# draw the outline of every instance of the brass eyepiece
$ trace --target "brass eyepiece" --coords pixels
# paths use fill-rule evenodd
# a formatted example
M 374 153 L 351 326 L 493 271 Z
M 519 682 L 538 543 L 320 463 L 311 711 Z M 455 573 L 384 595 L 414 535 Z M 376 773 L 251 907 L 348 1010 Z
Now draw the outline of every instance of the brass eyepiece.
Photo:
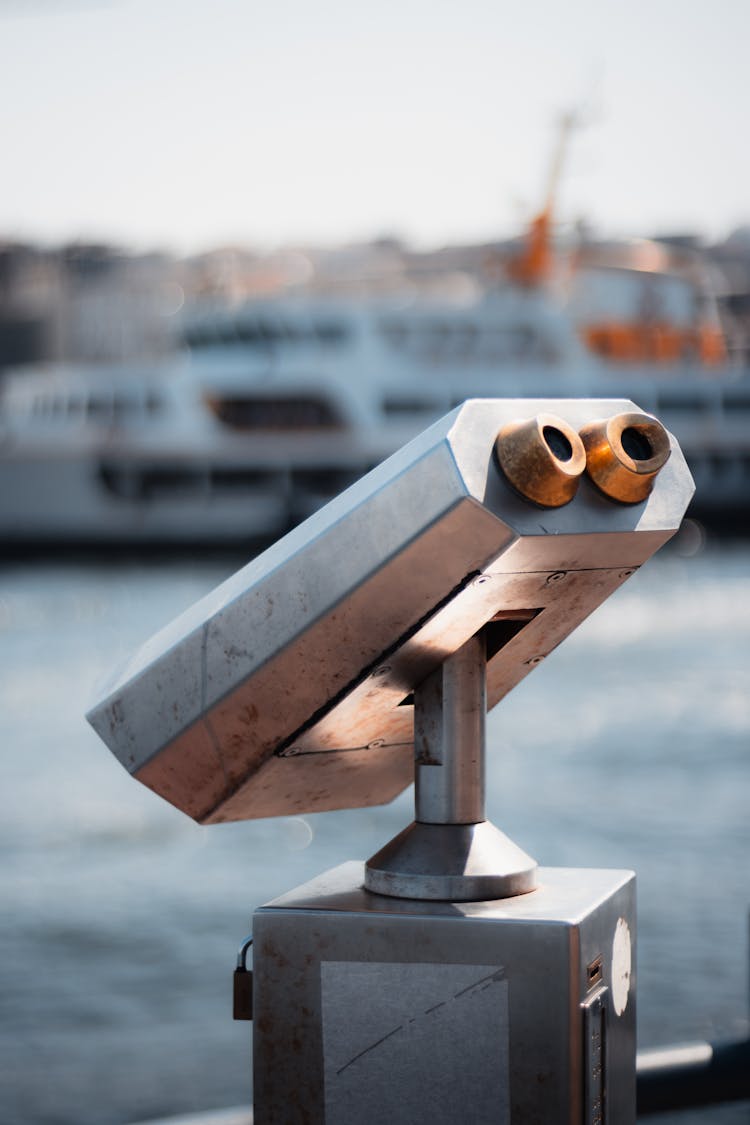
M 495 447 L 498 463 L 512 487 L 523 497 L 541 507 L 556 508 L 568 503 L 575 496 L 580 478 L 586 467 L 586 454 L 582 441 L 573 427 L 557 416 L 544 413 L 530 419 L 514 421 L 501 429 L 496 439 Z
M 589 423 L 581 429 L 580 434 L 586 453 L 586 468 L 591 479 L 604 494 L 623 503 L 637 503 L 646 499 L 652 490 L 654 479 L 667 461 L 671 451 L 669 437 L 663 425 L 654 417 L 640 413 L 627 413 Z

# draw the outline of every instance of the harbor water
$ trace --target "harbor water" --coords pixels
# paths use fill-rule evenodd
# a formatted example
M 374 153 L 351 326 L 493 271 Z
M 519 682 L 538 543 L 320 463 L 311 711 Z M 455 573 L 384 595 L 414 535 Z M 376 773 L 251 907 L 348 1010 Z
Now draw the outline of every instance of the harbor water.
M 151 633 L 225 577 L 244 560 L 215 558 L 5 563 L 0 571 L 0 1011 L 0 1122 L 4 1125 L 111 1125 L 250 1101 L 250 1024 L 232 1024 L 230 991 L 234 957 L 255 906 L 345 859 L 367 857 L 411 819 L 411 792 L 384 808 L 200 828 L 129 778 L 85 723 L 82 715 L 113 667 Z M 492 819 L 544 865 L 635 868 L 639 882 L 638 1014 L 640 1046 L 743 1034 L 748 1017 L 748 912 L 750 908 L 750 544 L 703 546 L 695 528 L 636 575 L 490 715 L 488 808 Z M 733 1123 L 750 1120 L 746 1105 L 661 1117 L 662 1122 Z

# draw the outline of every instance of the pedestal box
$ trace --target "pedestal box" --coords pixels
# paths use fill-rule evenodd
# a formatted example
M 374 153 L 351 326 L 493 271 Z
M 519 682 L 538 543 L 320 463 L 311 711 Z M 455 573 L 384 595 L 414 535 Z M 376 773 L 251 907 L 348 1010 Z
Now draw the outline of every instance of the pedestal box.
M 388 898 L 363 890 L 363 864 L 347 863 L 258 909 L 254 917 L 254 1096 L 256 1125 L 532 1125 L 632 1125 L 635 1121 L 635 877 L 628 871 L 540 869 L 538 890 L 514 898 L 457 904 Z

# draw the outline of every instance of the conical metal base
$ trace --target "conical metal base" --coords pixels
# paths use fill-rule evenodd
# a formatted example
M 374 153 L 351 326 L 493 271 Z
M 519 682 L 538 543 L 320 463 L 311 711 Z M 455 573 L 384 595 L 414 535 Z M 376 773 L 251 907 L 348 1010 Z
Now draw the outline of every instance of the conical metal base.
M 393 897 L 455 902 L 492 900 L 523 894 L 535 889 L 537 864 L 488 820 L 473 824 L 437 824 L 414 822 L 387 844 L 366 863 L 365 888 L 372 892 Z

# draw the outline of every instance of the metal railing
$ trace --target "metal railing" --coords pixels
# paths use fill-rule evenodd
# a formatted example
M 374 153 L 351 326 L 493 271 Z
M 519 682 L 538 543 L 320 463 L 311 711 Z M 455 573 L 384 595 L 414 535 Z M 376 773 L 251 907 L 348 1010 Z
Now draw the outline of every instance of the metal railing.
M 701 1042 L 693 1044 L 646 1050 L 637 1054 L 637 1112 L 639 1118 L 664 1112 L 750 1099 L 750 1037 L 715 1043 Z

